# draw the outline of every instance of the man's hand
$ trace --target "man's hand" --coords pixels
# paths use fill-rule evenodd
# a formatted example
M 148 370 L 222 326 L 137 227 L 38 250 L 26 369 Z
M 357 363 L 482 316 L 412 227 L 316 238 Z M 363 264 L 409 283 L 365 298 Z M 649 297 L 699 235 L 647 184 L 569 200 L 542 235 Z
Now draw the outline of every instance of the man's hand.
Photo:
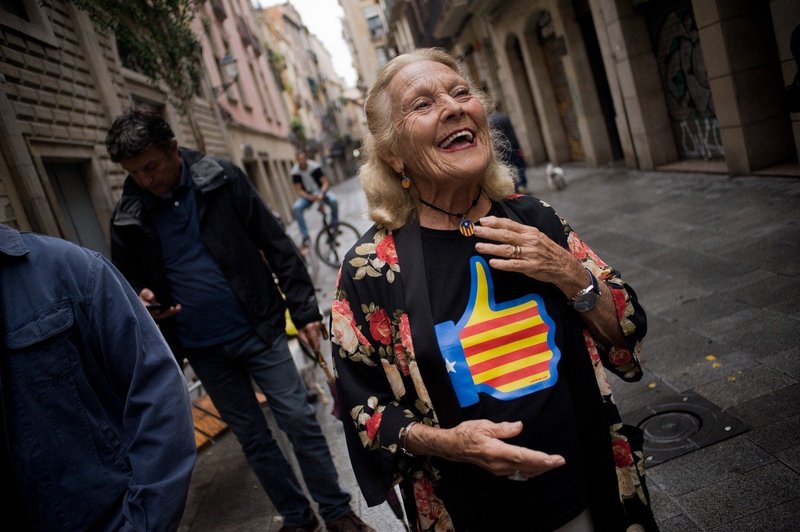
M 164 308 L 157 300 L 154 293 L 148 287 L 141 290 L 139 297 L 140 300 L 148 310 L 151 316 L 154 320 L 158 320 L 168 318 L 178 314 L 181 310 L 181 305 L 177 304 L 168 308 Z
M 298 336 L 300 340 L 311 347 L 313 353 L 317 354 L 320 350 L 320 333 L 322 325 L 320 321 L 316 321 L 306 324 L 305 326 L 298 330 Z

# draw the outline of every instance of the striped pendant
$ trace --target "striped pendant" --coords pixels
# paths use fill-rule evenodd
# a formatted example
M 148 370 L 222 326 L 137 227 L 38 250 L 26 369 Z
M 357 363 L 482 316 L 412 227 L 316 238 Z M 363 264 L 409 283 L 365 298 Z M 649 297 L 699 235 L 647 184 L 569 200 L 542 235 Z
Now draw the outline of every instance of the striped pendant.
M 465 217 L 461 221 L 459 225 L 459 230 L 463 236 L 474 236 L 474 225 L 472 221 Z

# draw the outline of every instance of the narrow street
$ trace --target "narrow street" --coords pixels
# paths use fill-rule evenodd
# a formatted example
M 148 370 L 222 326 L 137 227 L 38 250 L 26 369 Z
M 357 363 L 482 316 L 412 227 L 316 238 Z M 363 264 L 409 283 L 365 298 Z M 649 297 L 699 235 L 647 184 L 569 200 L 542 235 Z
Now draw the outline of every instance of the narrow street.
M 574 165 L 565 167 L 568 188 L 558 193 L 547 190 L 543 168 L 528 169 L 531 193 L 552 204 L 599 255 L 622 272 L 624 279 L 635 288 L 649 315 L 649 332 L 643 353 L 645 378 L 629 386 L 612 377 L 617 400 L 626 421 L 641 408 L 677 394 L 701 396 L 737 421 L 737 435 L 648 468 L 647 478 L 661 530 L 794 530 L 800 519 L 800 354 L 797 339 L 800 334 L 800 262 L 800 183 L 797 179 L 644 172 L 615 167 L 593 168 Z M 231 434 L 226 434 L 199 455 L 181 531 L 225 531 L 276 530 L 281 526 Z M 380 531 L 403 531 L 403 526 L 386 505 L 368 509 L 360 495 L 349 464 L 340 426 L 320 400 L 317 408 L 344 485 L 352 492 L 356 511 Z M 367 207 L 356 178 L 336 186 L 343 218 L 364 230 L 371 224 L 361 215 Z M 320 265 L 313 272 L 321 306 L 329 308 L 337 271 Z M 308 213 L 312 233 L 318 223 L 314 213 Z M 299 242 L 295 225 L 287 231 Z M 320 371 L 315 371 L 324 390 L 326 385 Z M 307 364 L 297 349 L 300 366 Z

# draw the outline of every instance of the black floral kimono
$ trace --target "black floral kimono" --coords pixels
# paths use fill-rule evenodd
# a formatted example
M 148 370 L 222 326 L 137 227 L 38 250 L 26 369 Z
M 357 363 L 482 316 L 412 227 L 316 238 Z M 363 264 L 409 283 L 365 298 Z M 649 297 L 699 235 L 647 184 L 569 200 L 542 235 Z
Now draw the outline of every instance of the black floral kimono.
M 338 391 L 343 407 L 342 418 L 353 468 L 368 505 L 383 503 L 390 488 L 399 482 L 409 517 L 417 530 L 453 530 L 452 521 L 436 489 L 440 474 L 427 458 L 407 456 L 399 447 L 407 426 L 415 420 L 432 426 L 453 427 L 463 419 L 439 352 L 429 300 L 419 224 L 415 220 L 392 233 L 374 225 L 349 252 L 340 271 L 331 318 L 332 339 Z M 628 382 L 641 379 L 641 368 L 637 358 L 646 329 L 646 317 L 633 292 L 610 266 L 606 265 L 547 204 L 529 196 L 513 196 L 498 205 L 506 217 L 537 228 L 553 240 L 571 251 L 594 275 L 611 289 L 622 329 L 626 338 L 628 349 L 604 346 L 589 333 L 577 313 L 570 320 L 569 343 L 561 348 L 584 354 L 575 358 L 587 364 L 589 378 L 573 382 L 581 408 L 581 422 L 590 427 L 591 443 L 602 458 L 593 479 L 589 503 L 597 530 L 656 530 L 644 481 L 644 466 L 639 429 L 623 426 L 606 378 L 604 367 Z

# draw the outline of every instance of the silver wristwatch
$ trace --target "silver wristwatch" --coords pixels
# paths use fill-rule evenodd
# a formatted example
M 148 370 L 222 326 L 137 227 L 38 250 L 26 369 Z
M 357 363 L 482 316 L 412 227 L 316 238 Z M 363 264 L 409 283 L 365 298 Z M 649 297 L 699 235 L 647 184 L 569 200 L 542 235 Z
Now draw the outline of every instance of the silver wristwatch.
M 587 268 L 587 273 L 590 279 L 590 284 L 584 288 L 574 297 L 572 299 L 570 303 L 577 312 L 587 312 L 595 307 L 601 295 L 597 279 Z

